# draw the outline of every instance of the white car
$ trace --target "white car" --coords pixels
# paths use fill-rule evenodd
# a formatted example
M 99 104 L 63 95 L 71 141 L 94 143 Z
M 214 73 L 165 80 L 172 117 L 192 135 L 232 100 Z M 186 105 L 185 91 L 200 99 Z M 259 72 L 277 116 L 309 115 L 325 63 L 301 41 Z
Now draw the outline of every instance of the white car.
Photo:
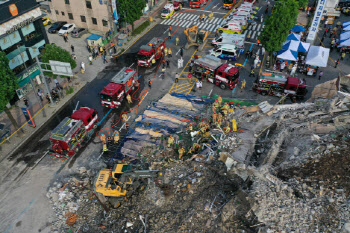
M 76 27 L 77 26 L 73 23 L 69 23 L 71 24 L 66 24 L 59 30 L 58 35 L 62 36 L 63 35 L 67 32 L 68 33 L 72 32 Z

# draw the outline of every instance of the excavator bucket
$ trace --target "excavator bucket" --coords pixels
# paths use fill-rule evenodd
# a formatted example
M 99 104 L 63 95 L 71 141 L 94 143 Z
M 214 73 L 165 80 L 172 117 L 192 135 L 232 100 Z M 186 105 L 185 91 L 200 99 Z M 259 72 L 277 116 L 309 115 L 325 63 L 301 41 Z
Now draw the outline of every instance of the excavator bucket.
M 197 25 L 194 25 L 193 27 L 185 29 L 184 32 L 187 38 L 187 44 L 185 45 L 185 49 L 187 49 L 192 46 L 194 45 L 199 47 L 198 50 L 201 51 L 205 45 L 207 41 L 207 38 L 210 32 L 202 30 L 198 31 L 198 29 Z

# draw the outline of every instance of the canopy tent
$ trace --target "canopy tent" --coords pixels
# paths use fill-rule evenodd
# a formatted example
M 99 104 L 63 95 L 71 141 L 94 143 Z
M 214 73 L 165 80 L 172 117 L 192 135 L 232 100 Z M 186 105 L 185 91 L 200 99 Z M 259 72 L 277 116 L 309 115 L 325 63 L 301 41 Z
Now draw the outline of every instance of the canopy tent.
M 341 47 L 350 46 L 350 38 L 348 38 L 344 40 L 340 40 L 340 45 L 337 47 Z
M 300 52 L 307 52 L 310 46 L 310 44 L 309 43 L 299 42 L 301 41 L 290 40 L 285 42 L 282 47 L 283 50 L 288 50 Z
M 307 55 L 306 60 L 306 64 L 320 67 L 327 67 L 327 65 L 329 54 L 329 48 L 326 48 L 318 46 L 311 46 Z
M 304 32 L 306 29 L 300 25 L 296 25 L 290 30 L 293 32 L 299 33 L 300 32 Z
M 343 23 L 343 30 L 346 31 L 350 31 L 350 24 L 344 25 Z
M 341 42 L 342 40 L 346 40 L 346 39 L 350 38 L 350 31 L 344 31 L 340 34 L 340 38 Z
M 278 53 L 277 58 L 285 60 L 293 61 L 297 61 L 298 52 L 295 51 L 282 49 Z
M 288 41 L 289 40 L 300 41 L 301 37 L 300 35 L 293 33 L 292 33 L 288 35 L 287 40 Z
M 343 24 L 343 26 L 347 26 L 350 25 L 350 21 L 344 21 Z

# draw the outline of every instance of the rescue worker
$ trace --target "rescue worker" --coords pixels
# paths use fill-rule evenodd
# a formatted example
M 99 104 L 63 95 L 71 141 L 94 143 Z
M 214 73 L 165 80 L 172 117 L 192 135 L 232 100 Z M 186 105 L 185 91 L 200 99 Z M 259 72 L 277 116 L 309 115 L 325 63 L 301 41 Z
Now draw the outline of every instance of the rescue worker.
M 228 103 L 225 103 L 223 107 L 221 109 L 225 117 L 226 117 L 228 113 L 229 107 Z
M 170 135 L 168 139 L 168 147 L 172 147 L 171 146 L 174 142 L 174 138 Z
M 212 106 L 212 112 L 215 113 L 216 113 L 216 108 L 213 104 Z
M 116 130 L 115 130 L 113 135 L 114 137 L 114 143 L 117 144 L 118 143 L 120 139 L 119 132 Z
M 222 114 L 220 113 L 218 113 L 217 122 L 218 126 L 220 126 L 222 122 L 223 118 Z
M 168 50 L 168 57 L 172 57 L 172 51 L 170 47 Z
M 125 112 L 124 114 L 123 112 L 122 117 L 123 122 L 125 122 L 126 124 L 127 120 L 127 116 Z
M 200 130 L 202 134 L 206 133 L 207 128 L 204 126 L 203 125 L 200 129 Z
M 102 143 L 105 144 L 106 144 L 106 135 L 102 134 L 101 134 L 100 138 Z
M 168 50 L 165 46 L 164 51 L 164 57 L 166 57 L 168 53 Z
M 203 12 L 202 19 L 204 21 L 206 17 L 204 13 Z
M 215 102 L 213 104 L 214 107 L 216 108 L 220 107 L 219 106 L 218 100 L 215 100 Z
M 227 134 L 231 131 L 230 127 L 229 126 L 229 122 L 226 122 L 226 126 L 224 128 L 224 133 Z
M 149 87 L 150 89 L 152 85 L 152 81 L 150 79 L 148 83 Z
M 107 144 L 103 144 L 103 152 L 107 152 L 108 151 Z
M 255 77 L 255 72 L 254 68 L 252 69 L 251 70 L 251 71 L 249 75 L 250 78 L 252 76 Z
M 235 132 L 237 131 L 237 126 L 236 121 L 234 118 L 232 121 L 232 131 Z
M 219 94 L 218 101 L 219 108 L 221 106 L 222 102 L 222 98 Z
M 241 83 L 241 89 L 245 89 L 246 83 L 245 79 L 243 79 Z
M 129 93 L 126 97 L 127 100 L 130 105 L 132 102 L 132 100 L 130 95 Z
M 214 125 L 215 124 L 217 120 L 217 113 L 215 112 L 213 112 L 212 118 L 213 120 Z
M 179 44 L 179 37 L 177 36 L 175 40 L 176 40 L 176 46 L 180 45 Z
M 168 35 L 169 40 L 171 40 L 172 36 L 171 32 L 169 30 Z
M 198 143 L 194 143 L 192 147 L 191 149 L 190 147 L 189 154 L 190 154 L 199 152 L 200 148 L 200 145 Z
M 191 122 L 188 127 L 188 131 L 191 132 L 193 131 L 193 126 Z
M 212 11 L 208 16 L 210 20 L 211 19 L 212 19 L 214 15 Z
M 154 66 L 156 62 L 156 59 L 154 57 L 152 60 L 152 66 Z
M 179 155 L 179 159 L 181 159 L 185 151 L 186 150 L 182 147 L 181 146 L 178 150 Z

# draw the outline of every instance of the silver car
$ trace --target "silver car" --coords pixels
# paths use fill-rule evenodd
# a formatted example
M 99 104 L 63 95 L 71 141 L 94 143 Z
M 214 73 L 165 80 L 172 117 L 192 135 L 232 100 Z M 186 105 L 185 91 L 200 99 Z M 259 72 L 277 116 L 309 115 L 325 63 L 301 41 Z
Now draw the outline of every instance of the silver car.
M 71 32 L 71 36 L 74 38 L 79 38 L 84 34 L 88 32 L 89 31 L 85 28 L 76 28 Z

